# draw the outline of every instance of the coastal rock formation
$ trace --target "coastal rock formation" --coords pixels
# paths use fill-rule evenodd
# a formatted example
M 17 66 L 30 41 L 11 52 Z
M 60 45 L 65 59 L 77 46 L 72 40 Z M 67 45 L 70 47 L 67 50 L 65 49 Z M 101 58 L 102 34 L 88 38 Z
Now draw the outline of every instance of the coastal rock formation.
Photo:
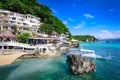
M 66 60 L 69 67 L 69 70 L 74 74 L 81 74 L 91 72 L 95 72 L 96 70 L 96 66 L 95 62 L 94 62 L 87 58 L 83 58 L 81 54 L 73 55 L 75 54 L 68 54 L 67 56 L 67 60 Z
M 71 48 L 78 48 L 79 46 L 78 42 L 77 44 L 73 44 L 72 43 Z

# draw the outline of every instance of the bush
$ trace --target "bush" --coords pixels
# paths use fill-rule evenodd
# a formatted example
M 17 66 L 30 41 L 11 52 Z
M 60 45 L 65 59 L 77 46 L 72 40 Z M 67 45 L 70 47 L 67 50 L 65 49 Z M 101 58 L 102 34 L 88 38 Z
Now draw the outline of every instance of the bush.
M 27 39 L 31 36 L 30 35 L 29 33 L 21 33 L 23 34 L 18 34 L 17 37 L 18 42 L 23 43 L 27 43 Z

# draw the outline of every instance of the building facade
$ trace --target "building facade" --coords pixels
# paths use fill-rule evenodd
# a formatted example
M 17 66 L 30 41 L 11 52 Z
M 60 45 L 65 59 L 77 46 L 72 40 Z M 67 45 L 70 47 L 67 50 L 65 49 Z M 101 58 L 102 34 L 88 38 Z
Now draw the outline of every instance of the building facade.
M 12 30 L 15 25 L 16 25 L 18 30 L 21 31 L 28 31 L 37 32 L 37 31 L 39 27 L 42 23 L 40 22 L 40 18 L 37 17 L 29 14 L 24 15 L 26 14 L 22 14 L 10 11 L 6 10 L 4 10 L 0 9 L 0 30 L 3 30 L 5 28 L 9 30 Z

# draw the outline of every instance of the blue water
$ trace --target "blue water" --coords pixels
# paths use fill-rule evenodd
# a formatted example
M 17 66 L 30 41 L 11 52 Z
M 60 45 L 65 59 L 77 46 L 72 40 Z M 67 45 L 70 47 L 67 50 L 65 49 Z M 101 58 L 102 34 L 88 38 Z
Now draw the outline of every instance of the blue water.
M 90 49 L 95 50 L 96 54 L 101 55 L 106 55 L 106 52 L 109 51 L 112 58 L 111 60 L 103 60 L 93 59 L 96 63 L 97 67 L 97 71 L 95 72 L 87 73 L 89 74 L 74 75 L 70 73 L 66 64 L 66 57 L 64 56 L 57 57 L 44 59 L 24 59 L 15 61 L 14 63 L 10 65 L 2 66 L 0 68 L 0 80 L 120 80 L 120 40 L 111 40 L 111 42 L 110 43 L 106 43 L 106 41 L 102 41 L 93 43 L 94 42 L 81 43 L 81 46 L 86 49 Z

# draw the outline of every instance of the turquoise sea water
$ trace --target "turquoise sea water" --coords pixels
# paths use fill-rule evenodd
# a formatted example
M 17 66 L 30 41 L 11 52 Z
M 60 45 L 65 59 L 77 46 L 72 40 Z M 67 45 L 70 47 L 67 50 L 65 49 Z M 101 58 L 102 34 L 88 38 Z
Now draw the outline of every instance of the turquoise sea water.
M 91 42 L 87 43 L 83 43 L 81 44 L 83 48 L 88 49 L 90 49 L 95 50 L 96 54 L 101 55 L 106 55 L 106 52 L 109 51 L 112 58 L 111 60 L 103 60 L 93 59 L 96 63 L 97 67 L 97 71 L 95 72 L 87 73 L 89 74 L 74 75 L 70 73 L 66 64 L 66 57 L 64 56 L 57 57 L 53 58 L 41 59 L 24 59 L 15 61 L 13 64 L 5 66 L 1 66 L 0 69 L 0 80 L 120 80 L 120 40 L 111 40 L 111 42 L 109 43 L 104 42 L 106 41 L 94 42 L 96 43 Z

